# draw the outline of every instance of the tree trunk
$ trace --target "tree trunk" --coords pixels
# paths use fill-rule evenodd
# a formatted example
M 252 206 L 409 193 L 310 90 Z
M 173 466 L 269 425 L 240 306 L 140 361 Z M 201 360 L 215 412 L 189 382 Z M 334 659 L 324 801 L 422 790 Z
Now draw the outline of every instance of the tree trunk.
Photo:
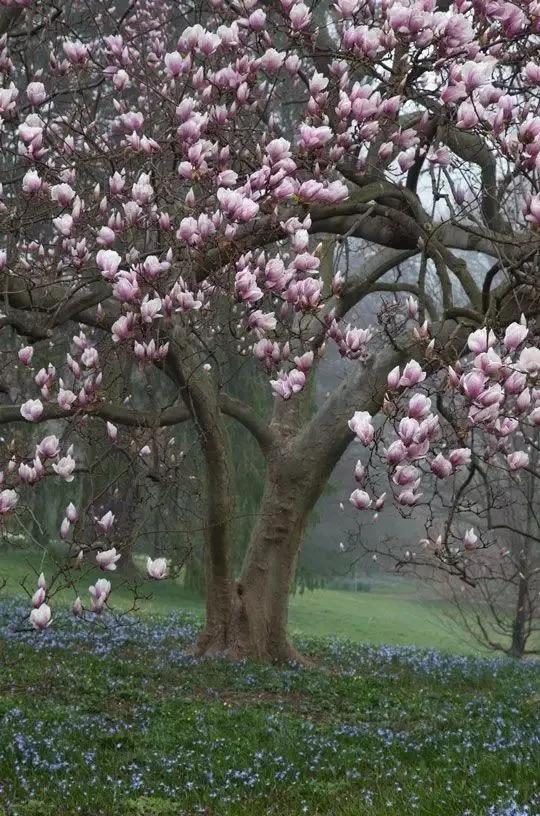
M 222 653 L 234 659 L 250 658 L 280 662 L 301 658 L 288 639 L 287 630 L 289 595 L 293 583 L 298 556 L 309 516 L 334 468 L 353 436 L 347 424 L 355 409 L 363 408 L 375 412 L 379 407 L 385 391 L 387 371 L 395 364 L 396 357 L 392 355 L 370 371 L 360 366 L 356 378 L 336 390 L 328 401 L 328 409 L 320 411 L 316 423 L 307 416 L 308 394 L 302 393 L 289 402 L 277 401 L 271 426 L 273 444 L 266 453 L 267 469 L 264 494 L 239 581 L 215 581 L 207 584 L 207 624 L 198 645 L 199 653 Z
M 521 539 L 517 565 L 518 589 L 512 629 L 511 655 L 518 659 L 523 658 L 530 633 L 530 625 L 532 612 L 531 608 L 530 587 L 531 566 L 530 562 L 531 556 L 531 542 L 533 536 L 536 516 L 533 505 L 535 493 L 535 478 L 533 473 L 537 471 L 538 453 L 535 447 L 532 452 L 531 472 L 525 471 L 527 504 L 526 510 L 527 514 L 526 528 Z
M 196 649 L 201 653 L 219 653 L 226 651 L 231 635 L 234 593 L 234 583 L 232 575 L 232 551 L 231 528 L 234 511 L 234 479 L 231 467 L 227 432 L 224 421 L 215 403 L 211 411 L 208 401 L 206 423 L 198 428 L 205 460 L 207 517 L 205 531 L 205 558 L 206 624 Z
M 225 420 L 219 409 L 219 385 L 213 375 L 208 375 L 202 365 L 205 359 L 204 350 L 189 344 L 181 327 L 173 333 L 174 347 L 169 353 L 168 359 L 173 369 L 185 403 L 192 414 L 205 463 L 206 493 L 206 505 L 207 513 L 204 534 L 205 544 L 206 625 L 197 642 L 196 651 L 202 654 L 224 653 L 230 641 L 235 596 L 232 572 L 232 551 L 231 528 L 235 505 L 234 480 L 228 435 Z
M 511 653 L 512 657 L 519 659 L 523 658 L 527 642 L 526 623 L 528 619 L 528 582 L 526 573 L 521 573 L 518 579 L 518 592 L 512 630 L 512 636 Z
M 298 488 L 280 479 L 277 473 L 277 478 L 269 478 L 261 506 L 261 510 L 246 557 L 241 579 L 232 585 L 215 582 L 207 590 L 207 622 L 198 650 L 203 653 L 219 651 L 234 659 L 250 658 L 280 662 L 300 657 L 287 639 L 287 624 L 289 593 L 293 581 L 297 558 L 308 514 L 308 510 L 301 500 Z

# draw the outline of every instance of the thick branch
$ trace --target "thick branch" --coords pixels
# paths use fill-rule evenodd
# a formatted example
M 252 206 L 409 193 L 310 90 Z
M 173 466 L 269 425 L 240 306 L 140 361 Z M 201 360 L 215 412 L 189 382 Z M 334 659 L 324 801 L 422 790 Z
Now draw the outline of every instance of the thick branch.
M 175 425 L 189 420 L 192 416 L 183 405 L 170 407 L 157 414 L 146 413 L 129 409 L 121 406 L 111 405 L 103 403 L 88 407 L 81 411 L 67 411 L 57 406 L 45 406 L 43 413 L 37 423 L 58 419 L 69 419 L 81 413 L 85 415 L 98 417 L 106 421 L 133 427 L 163 427 Z M 0 409 L 0 424 L 15 422 L 26 422 L 20 411 L 21 405 L 2 405 Z
M 267 454 L 274 441 L 274 435 L 268 424 L 247 404 L 236 398 L 222 392 L 219 397 L 219 406 L 221 411 L 225 414 L 235 419 L 243 425 L 255 438 L 263 454 Z

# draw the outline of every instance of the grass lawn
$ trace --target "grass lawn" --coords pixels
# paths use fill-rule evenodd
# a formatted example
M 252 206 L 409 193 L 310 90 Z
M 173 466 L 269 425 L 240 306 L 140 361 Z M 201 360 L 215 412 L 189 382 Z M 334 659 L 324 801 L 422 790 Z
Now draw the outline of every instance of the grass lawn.
M 197 619 L 184 613 L 129 622 L 108 630 L 103 621 L 81 623 L 58 612 L 54 626 L 40 636 L 15 623 L 27 610 L 6 601 L 0 609 L 0 802 L 9 816 L 57 816 L 64 814 L 107 816 L 364 816 L 423 814 L 427 816 L 506 816 L 539 812 L 537 803 L 540 734 L 537 714 L 540 686 L 536 667 L 490 658 L 445 655 L 406 647 L 372 647 L 328 639 L 298 639 L 298 646 L 315 660 L 313 668 L 279 667 L 194 658 L 188 650 L 196 635 Z
M 407 595 L 383 589 L 369 593 L 316 592 L 293 598 L 291 620 L 297 646 L 313 660 L 309 668 L 292 665 L 281 667 L 195 658 L 190 652 L 200 624 L 201 603 L 173 584 L 158 584 L 139 618 L 122 617 L 120 623 L 98 616 L 81 622 L 61 610 L 58 596 L 53 603 L 55 621 L 44 634 L 27 629 L 28 603 L 10 597 L 30 568 L 19 555 L 1 559 L 10 581 L 0 597 L 0 814 L 20 816 L 354 816 L 539 816 L 540 721 L 540 675 L 537 664 L 520 664 L 506 659 L 422 650 L 418 645 L 458 650 L 464 646 L 437 621 L 436 614 Z M 119 589 L 116 602 L 127 607 L 131 597 Z M 82 587 L 85 591 L 94 576 L 84 573 Z

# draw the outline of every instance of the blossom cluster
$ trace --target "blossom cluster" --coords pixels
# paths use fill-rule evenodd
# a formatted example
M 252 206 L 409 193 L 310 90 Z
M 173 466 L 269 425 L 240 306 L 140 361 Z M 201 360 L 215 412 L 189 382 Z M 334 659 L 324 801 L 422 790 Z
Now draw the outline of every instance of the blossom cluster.
M 487 327 L 473 331 L 467 338 L 468 354 L 447 369 L 446 377 L 440 384 L 439 396 L 451 399 L 454 424 L 462 444 L 449 449 L 442 426 L 448 422 L 422 387 L 428 373 L 416 360 L 412 360 L 402 369 L 398 366 L 389 372 L 383 409 L 387 419 L 377 434 L 371 415 L 364 411 L 357 411 L 348 424 L 360 442 L 369 449 L 381 443 L 393 497 L 398 506 L 413 507 L 422 500 L 422 485 L 427 486 L 430 479 L 445 480 L 468 468 L 475 458 L 513 474 L 529 466 L 528 444 L 534 430 L 540 426 L 540 348 L 526 343 L 531 334 L 523 315 L 521 321 L 510 324 L 501 337 Z M 358 461 L 354 476 L 362 487 L 351 494 L 351 503 L 360 509 L 381 509 L 386 493 L 375 500 L 364 488 L 368 470 Z M 469 552 L 477 547 L 478 538 L 473 529 L 468 529 L 462 536 L 462 547 Z M 436 546 L 443 544 L 439 536 Z

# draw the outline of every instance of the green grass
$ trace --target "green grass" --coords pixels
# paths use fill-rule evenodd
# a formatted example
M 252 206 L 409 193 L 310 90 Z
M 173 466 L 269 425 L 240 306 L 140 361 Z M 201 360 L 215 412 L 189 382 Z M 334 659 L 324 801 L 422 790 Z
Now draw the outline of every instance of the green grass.
M 479 647 L 465 638 L 464 633 L 451 624 L 448 607 L 441 601 L 414 600 L 415 586 L 408 581 L 376 585 L 371 592 L 351 592 L 332 590 L 318 590 L 291 597 L 289 621 L 291 633 L 296 634 L 345 638 L 357 642 L 412 645 L 435 648 L 458 653 L 478 653 Z M 203 615 L 204 603 L 201 598 L 187 592 L 178 582 L 169 581 L 161 583 L 144 584 L 143 589 L 152 596 L 140 603 L 143 614 L 165 614 L 178 608 Z M 52 570 L 51 562 L 42 554 L 34 552 L 9 551 L 0 557 L 0 574 L 6 575 L 8 582 L 3 594 L 10 596 L 20 591 L 21 583 L 26 577 L 28 586 L 34 588 L 35 572 L 44 569 L 48 575 Z M 83 599 L 87 596 L 88 586 L 104 574 L 87 569 L 79 579 L 79 591 Z M 133 596 L 127 587 L 114 591 L 114 604 L 120 608 L 130 608 Z M 74 598 L 71 592 L 61 594 L 60 599 L 69 604 Z M 121 582 L 121 578 L 111 575 L 113 586 Z
M 325 640 L 300 640 L 299 647 L 315 661 L 311 668 L 281 667 L 192 658 L 186 650 L 196 636 L 192 618 L 171 615 L 109 632 L 89 624 L 67 623 L 60 618 L 45 635 L 23 634 L 0 641 L 0 802 L 9 816 L 197 816 L 382 816 L 387 814 L 437 816 L 485 816 L 490 806 L 515 800 L 521 804 L 534 802 L 539 764 L 537 707 L 540 687 L 533 667 L 476 658 L 425 655 L 413 649 L 379 649 Z M 0 610 L 4 623 L 18 614 L 9 605 Z
M 298 647 L 313 660 L 308 668 L 196 659 L 190 652 L 201 620 L 202 602 L 171 582 L 155 585 L 140 617 L 113 626 L 102 619 L 80 622 L 60 610 L 69 594 L 53 598 L 55 622 L 44 635 L 27 630 L 28 605 L 12 599 L 26 575 L 35 584 L 34 568 L 51 571 L 51 563 L 13 552 L 1 558 L 8 582 L 0 598 L 0 811 L 8 816 L 353 816 L 515 816 L 506 806 L 512 799 L 537 813 L 540 684 L 537 667 L 475 656 L 426 653 L 412 647 L 375 647 L 360 643 L 412 643 L 458 651 L 465 647 L 437 618 L 445 608 L 413 601 L 410 586 L 377 589 L 369 593 L 319 591 L 291 599 L 291 627 Z M 128 609 L 133 596 L 125 589 L 115 590 L 116 604 Z M 83 592 L 98 573 L 85 571 L 80 580 Z
M 364 593 L 357 593 L 329 590 L 322 590 L 292 598 L 290 612 L 290 623 L 292 632 L 324 636 L 334 636 L 365 643 L 414 645 L 422 647 L 435 647 L 446 651 L 467 653 L 477 651 L 475 645 L 467 642 L 459 631 L 451 627 L 449 618 L 444 624 L 445 602 L 430 602 L 420 599 L 415 601 L 401 595 L 398 588 L 390 590 Z

